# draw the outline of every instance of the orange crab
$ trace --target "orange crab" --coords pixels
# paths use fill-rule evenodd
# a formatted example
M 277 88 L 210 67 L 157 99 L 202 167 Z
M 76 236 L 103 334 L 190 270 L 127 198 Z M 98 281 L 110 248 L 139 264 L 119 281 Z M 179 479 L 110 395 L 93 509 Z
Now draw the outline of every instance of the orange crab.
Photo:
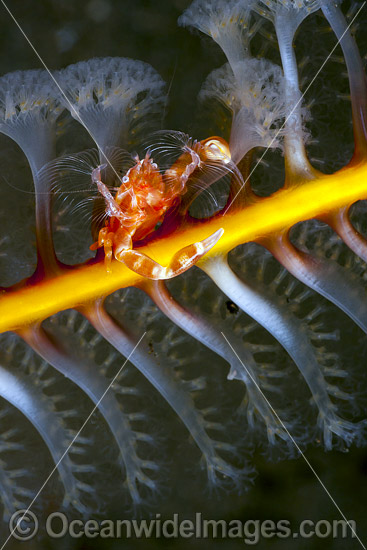
M 194 142 L 193 147 L 186 147 L 185 151 L 173 165 L 162 174 L 148 152 L 143 160 L 135 157 L 136 164 L 121 178 L 121 184 L 114 197 L 101 179 L 102 164 L 92 171 L 92 179 L 106 202 L 106 213 L 108 217 L 105 225 L 99 232 L 98 240 L 90 247 L 93 251 L 104 246 L 106 268 L 109 273 L 113 255 L 118 262 L 123 262 L 129 269 L 149 279 L 168 279 L 176 276 L 190 268 L 215 245 L 224 232 L 221 228 L 205 239 L 180 249 L 173 257 L 167 267 L 162 266 L 143 253 L 133 249 L 133 241 L 141 240 L 153 231 L 157 224 L 163 220 L 165 214 L 178 198 L 186 193 L 188 179 L 195 170 L 208 160 L 215 160 L 225 164 L 230 163 L 230 155 L 227 143 L 220 138 L 210 138 L 201 142 Z

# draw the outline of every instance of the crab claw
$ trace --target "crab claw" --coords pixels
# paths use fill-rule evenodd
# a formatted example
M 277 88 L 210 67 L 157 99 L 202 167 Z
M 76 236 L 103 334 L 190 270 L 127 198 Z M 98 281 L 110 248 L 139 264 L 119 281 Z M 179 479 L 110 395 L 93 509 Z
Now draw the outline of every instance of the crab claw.
M 183 248 L 176 253 L 167 267 L 162 266 L 144 254 L 136 250 L 124 250 L 116 254 L 116 259 L 124 264 L 130 269 L 143 277 L 156 280 L 161 279 L 170 279 L 186 271 L 196 263 L 215 245 L 225 231 L 221 228 L 207 238 L 202 241 L 194 243 Z

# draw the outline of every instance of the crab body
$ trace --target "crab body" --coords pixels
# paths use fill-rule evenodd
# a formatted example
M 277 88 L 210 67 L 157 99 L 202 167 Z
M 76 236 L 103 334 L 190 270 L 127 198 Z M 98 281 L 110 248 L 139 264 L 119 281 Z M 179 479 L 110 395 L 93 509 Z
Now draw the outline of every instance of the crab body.
M 108 217 L 105 225 L 99 232 L 98 241 L 91 246 L 92 251 L 104 246 L 106 270 L 111 271 L 112 256 L 140 275 L 152 279 L 166 279 L 171 278 L 186 270 L 195 263 L 214 246 L 222 234 L 222 230 L 217 231 L 206 239 L 198 243 L 194 243 L 180 250 L 175 254 L 167 267 L 162 266 L 147 256 L 133 249 L 133 242 L 143 239 L 153 231 L 158 223 L 162 221 L 166 212 L 187 190 L 187 182 L 193 171 L 199 167 L 202 161 L 200 153 L 204 151 L 202 144 L 196 142 L 192 148 L 188 148 L 173 165 L 162 174 L 148 152 L 142 161 L 136 156 L 136 163 L 121 179 L 121 184 L 114 197 L 106 185 L 102 182 L 101 175 L 102 165 L 97 167 L 92 173 L 92 180 L 97 186 L 106 203 L 106 213 Z

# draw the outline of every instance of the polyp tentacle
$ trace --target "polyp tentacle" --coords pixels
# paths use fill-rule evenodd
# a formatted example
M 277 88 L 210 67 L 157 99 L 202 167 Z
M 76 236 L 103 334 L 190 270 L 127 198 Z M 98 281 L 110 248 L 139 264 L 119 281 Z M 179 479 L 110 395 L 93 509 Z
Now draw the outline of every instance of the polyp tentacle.
M 205 429 L 205 422 L 200 412 L 196 408 L 191 397 L 178 383 L 172 376 L 171 370 L 164 366 L 159 364 L 138 346 L 132 355 L 130 360 L 142 374 L 146 377 L 178 415 L 184 423 L 200 450 L 207 466 L 209 477 L 213 476 L 216 471 L 235 479 L 240 473 L 236 468 L 223 460 L 217 453 L 214 441 L 210 439 Z M 134 347 L 132 339 L 126 331 L 108 314 L 103 305 L 103 300 L 99 300 L 94 304 L 82 310 L 84 314 L 103 337 L 121 353 L 125 356 L 129 356 Z
M 140 502 L 140 497 L 136 482 L 141 476 L 139 461 L 134 445 L 135 438 L 134 433 L 129 425 L 128 419 L 119 406 L 115 396 L 111 391 L 105 391 L 108 387 L 108 380 L 98 373 L 98 366 L 82 362 L 77 358 L 73 358 L 70 352 L 64 352 L 61 342 L 50 338 L 43 328 L 37 325 L 32 328 L 20 332 L 20 334 L 29 345 L 42 357 L 57 370 L 69 378 L 84 391 L 98 408 L 106 421 L 118 445 L 121 456 L 121 463 L 126 471 L 126 481 L 132 498 L 135 503 Z

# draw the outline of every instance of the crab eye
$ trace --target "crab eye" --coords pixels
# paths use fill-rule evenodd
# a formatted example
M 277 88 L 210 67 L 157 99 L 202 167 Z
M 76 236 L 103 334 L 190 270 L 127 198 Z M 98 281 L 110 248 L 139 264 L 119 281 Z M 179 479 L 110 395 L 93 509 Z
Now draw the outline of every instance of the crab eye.
M 202 142 L 204 147 L 207 157 L 213 160 L 220 160 L 226 163 L 231 162 L 231 156 L 228 144 L 223 139 L 219 138 L 210 138 Z

